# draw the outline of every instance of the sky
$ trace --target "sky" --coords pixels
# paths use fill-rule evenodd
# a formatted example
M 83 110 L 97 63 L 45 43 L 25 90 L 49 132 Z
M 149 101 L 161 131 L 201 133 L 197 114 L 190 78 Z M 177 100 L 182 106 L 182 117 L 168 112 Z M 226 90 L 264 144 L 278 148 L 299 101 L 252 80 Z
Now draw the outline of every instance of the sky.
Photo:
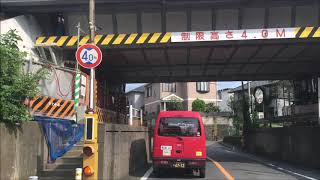
M 219 81 L 217 82 L 218 90 L 228 88 L 233 88 L 237 87 L 241 85 L 241 81 Z M 135 83 L 133 84 L 126 84 L 126 92 L 127 92 L 137 87 L 144 85 L 146 83 Z

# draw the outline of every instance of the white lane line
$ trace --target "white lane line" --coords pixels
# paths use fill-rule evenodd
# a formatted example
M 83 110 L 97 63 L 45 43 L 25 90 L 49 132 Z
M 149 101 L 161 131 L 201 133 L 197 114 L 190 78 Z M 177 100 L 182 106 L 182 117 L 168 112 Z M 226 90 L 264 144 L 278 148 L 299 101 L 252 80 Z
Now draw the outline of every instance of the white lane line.
M 289 170 L 282 168 L 272 164 L 266 164 L 273 167 L 279 170 L 287 172 L 298 176 L 303 177 L 310 180 L 319 180 L 308 176 L 303 175 Z
M 153 167 L 150 167 L 146 173 L 145 173 L 143 177 L 140 178 L 140 180 L 147 180 L 148 178 L 152 172 L 153 171 Z

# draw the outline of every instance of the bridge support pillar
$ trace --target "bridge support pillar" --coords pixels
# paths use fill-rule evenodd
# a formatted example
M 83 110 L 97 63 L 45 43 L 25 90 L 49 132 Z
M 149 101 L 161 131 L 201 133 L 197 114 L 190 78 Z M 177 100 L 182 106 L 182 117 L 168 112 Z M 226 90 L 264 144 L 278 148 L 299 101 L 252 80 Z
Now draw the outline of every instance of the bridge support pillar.
M 317 82 L 318 86 L 318 123 L 320 126 L 320 77 L 318 77 L 318 84 Z

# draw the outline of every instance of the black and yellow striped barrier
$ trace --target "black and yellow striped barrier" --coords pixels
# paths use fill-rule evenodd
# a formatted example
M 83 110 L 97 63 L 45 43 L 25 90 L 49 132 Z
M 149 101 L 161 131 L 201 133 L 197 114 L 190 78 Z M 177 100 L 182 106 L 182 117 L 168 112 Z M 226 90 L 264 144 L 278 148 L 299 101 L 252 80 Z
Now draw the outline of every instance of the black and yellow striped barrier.
M 30 111 L 30 113 L 34 115 L 38 115 L 50 117 L 59 118 L 71 117 L 75 114 L 74 107 L 74 102 L 71 100 L 64 100 L 60 98 L 58 99 L 52 97 L 46 96 L 40 96 L 42 97 L 37 97 L 31 100 L 29 105 Z
M 132 45 L 137 44 L 135 45 L 144 44 L 162 44 L 170 42 L 171 35 L 170 31 L 166 33 L 149 33 L 135 34 L 137 33 L 131 34 L 122 34 L 114 35 L 116 34 L 100 35 L 96 35 L 94 39 L 95 44 L 99 46 L 107 46 L 128 45 Z M 77 44 L 77 36 L 55 36 L 43 37 L 43 36 L 37 38 L 35 43 L 36 45 L 47 44 L 55 44 L 56 46 L 63 47 L 69 47 L 76 46 Z M 79 40 L 79 45 L 83 45 L 89 42 L 89 36 L 82 36 Z
M 295 33 L 295 37 L 298 38 L 319 38 L 320 36 L 320 27 L 296 27 Z

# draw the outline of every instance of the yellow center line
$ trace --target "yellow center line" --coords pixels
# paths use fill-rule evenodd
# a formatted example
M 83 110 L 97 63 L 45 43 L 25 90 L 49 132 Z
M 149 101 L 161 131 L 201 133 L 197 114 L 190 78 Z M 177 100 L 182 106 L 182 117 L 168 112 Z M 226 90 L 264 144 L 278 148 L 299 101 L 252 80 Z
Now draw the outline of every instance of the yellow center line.
M 206 158 L 209 159 L 212 163 L 216 165 L 216 166 L 224 175 L 228 180 L 235 180 L 235 178 L 225 169 L 217 162 L 212 159 L 208 157 Z

